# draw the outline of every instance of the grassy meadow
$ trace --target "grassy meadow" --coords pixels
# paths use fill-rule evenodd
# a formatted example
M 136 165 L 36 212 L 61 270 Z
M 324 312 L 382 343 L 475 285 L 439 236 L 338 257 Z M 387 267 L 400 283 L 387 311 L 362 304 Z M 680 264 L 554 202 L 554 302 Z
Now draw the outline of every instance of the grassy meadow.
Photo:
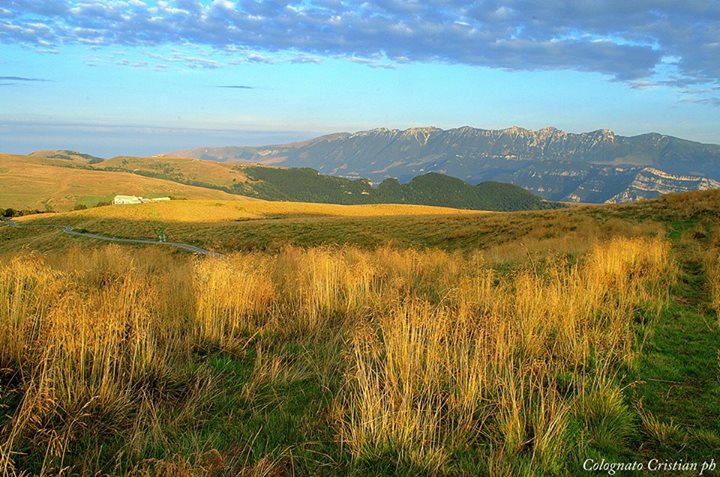
M 353 245 L 363 248 L 372 248 L 385 245 L 404 247 L 462 250 L 493 247 L 498 255 L 526 255 L 529 251 L 550 250 L 582 251 L 592 240 L 659 232 L 662 228 L 656 221 L 619 218 L 608 209 L 591 206 L 559 210 L 503 213 L 476 211 L 429 206 L 387 204 L 369 205 L 339 205 L 274 201 L 239 198 L 232 201 L 189 200 L 116 207 L 112 206 L 62 213 L 21 217 L 16 220 L 27 228 L 21 229 L 0 228 L 0 237 L 5 243 L 4 250 L 27 247 L 29 228 L 34 228 L 32 235 L 34 249 L 57 249 L 61 242 L 69 246 L 75 241 L 66 241 L 61 232 L 43 228 L 48 225 L 71 225 L 78 229 L 125 238 L 157 237 L 157 229 L 165 229 L 169 240 L 189 243 L 220 252 L 247 251 L 276 251 L 289 244 L 304 247 L 327 245 Z M 85 246 L 95 246 L 96 242 L 88 241 Z
M 97 209 L 23 218 L 21 228 L 0 227 L 0 470 L 3 475 L 273 476 L 290 475 L 400 475 L 569 476 L 583 474 L 583 461 L 718 460 L 720 417 L 720 192 L 675 195 L 631 205 L 514 213 L 461 213 L 448 209 L 390 206 L 337 207 L 286 203 L 190 201 Z M 65 236 L 49 224 L 69 224 L 89 231 L 125 237 L 151 237 L 160 225 L 172 240 L 194 243 L 225 253 L 223 258 L 203 258 L 154 246 L 121 246 Z

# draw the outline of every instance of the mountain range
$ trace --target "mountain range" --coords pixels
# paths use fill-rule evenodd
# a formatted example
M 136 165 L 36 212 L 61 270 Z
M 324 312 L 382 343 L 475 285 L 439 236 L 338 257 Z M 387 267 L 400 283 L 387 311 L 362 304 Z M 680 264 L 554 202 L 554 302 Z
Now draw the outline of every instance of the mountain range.
M 569 133 L 550 127 L 534 131 L 517 127 L 498 130 L 489 130 L 466 127 L 445 130 L 430 127 L 401 130 L 380 128 L 353 133 L 336 133 L 297 143 L 259 147 L 200 148 L 175 152 L 171 154 L 223 162 L 247 162 L 288 167 L 312 168 L 324 174 L 349 178 L 366 178 L 377 184 L 390 177 L 404 183 L 429 171 L 455 177 L 472 184 L 488 181 L 506 182 L 520 186 L 549 200 L 592 203 L 615 202 L 654 197 L 663 193 L 720 188 L 720 145 L 705 144 L 654 133 L 626 137 L 605 129 L 584 133 Z

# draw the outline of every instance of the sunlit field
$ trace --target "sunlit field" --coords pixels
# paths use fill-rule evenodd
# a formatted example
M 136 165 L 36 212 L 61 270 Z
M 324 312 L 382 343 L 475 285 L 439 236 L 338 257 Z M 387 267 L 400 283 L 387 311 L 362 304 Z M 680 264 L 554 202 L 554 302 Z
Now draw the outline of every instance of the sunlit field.
M 474 211 L 427 206 L 387 204 L 375 205 L 337 205 L 239 199 L 232 201 L 212 201 L 192 200 L 121 206 L 109 206 L 65 213 L 33 215 L 15 219 L 25 227 L 14 229 L 0 227 L 0 240 L 4 241 L 4 251 L 27 247 L 30 239 L 34 250 L 56 250 L 64 244 L 71 245 L 59 230 L 46 229 L 46 225 L 71 225 L 78 229 L 119 237 L 134 238 L 156 238 L 160 229 L 164 230 L 169 240 L 189 243 L 219 252 L 248 251 L 277 251 L 288 244 L 304 247 L 350 244 L 364 248 L 373 248 L 384 245 L 417 248 L 433 247 L 448 250 L 468 250 L 493 247 L 502 258 L 509 255 L 524 256 L 529 252 L 556 250 L 572 252 L 585 251 L 593 240 L 622 236 L 657 234 L 662 230 L 653 220 L 631 220 L 616 217 L 605 209 L 579 207 L 562 210 L 505 213 Z M 84 241 L 85 246 L 94 247 L 98 242 Z
M 66 215 L 73 218 L 136 221 L 152 219 L 180 223 L 195 222 L 216 222 L 286 217 L 365 217 L 435 215 L 452 215 L 483 214 L 483 212 L 431 206 L 387 204 L 359 205 L 343 205 L 259 200 L 238 195 L 234 200 L 176 200 L 164 202 L 122 206 L 100 207 L 71 213 Z
M 646 221 L 658 204 L 524 214 L 487 214 L 488 220 L 504 220 L 507 243 L 449 248 L 386 243 L 365 244 L 285 245 L 252 252 L 231 252 L 220 258 L 205 258 L 161 248 L 95 244 L 80 238 L 44 252 L 12 248 L 3 252 L 0 264 L 0 467 L 3 475 L 487 475 L 578 475 L 587 459 L 623 461 L 656 457 L 692 459 L 711 457 L 719 442 L 715 378 L 720 378 L 719 330 L 720 272 L 717 227 L 703 215 L 717 207 L 715 198 L 700 194 L 695 206 L 665 198 L 666 216 Z M 588 233 L 548 234 L 545 224 L 587 227 Z M 676 354 L 687 346 L 673 332 L 692 340 L 699 357 Z M 684 393 L 697 392 L 698 400 L 672 391 L 666 381 Z M 521 233 L 528 224 L 540 225 L 541 232 Z M 211 202 L 200 212 L 209 223 Z M 20 228 L 5 234 L 26 234 L 31 228 Z M 89 217 L 87 211 L 60 217 Z M 437 235 L 450 222 L 439 221 Z

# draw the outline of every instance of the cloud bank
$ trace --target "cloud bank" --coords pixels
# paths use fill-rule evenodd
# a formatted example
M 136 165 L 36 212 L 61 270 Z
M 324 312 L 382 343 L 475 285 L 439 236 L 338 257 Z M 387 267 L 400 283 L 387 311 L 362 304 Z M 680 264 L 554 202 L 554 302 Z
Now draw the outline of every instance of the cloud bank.
M 47 81 L 47 80 L 39 78 L 32 78 L 16 76 L 0 76 L 0 81 L 23 82 L 43 82 Z
M 247 90 L 254 89 L 254 87 L 246 85 L 219 85 L 218 88 L 231 89 L 238 89 Z
M 266 57 L 255 52 L 293 52 L 299 61 L 316 62 L 318 57 L 341 57 L 381 67 L 384 63 L 431 62 L 472 65 L 511 70 L 570 70 L 605 74 L 619 81 L 635 82 L 655 76 L 659 68 L 671 67 L 673 83 L 683 86 L 720 82 L 720 2 L 703 0 L 572 0 L 489 0 L 472 2 L 453 0 L 369 0 L 361 3 L 342 0 L 277 1 L 123 0 L 11 0 L 0 7 L 0 42 L 49 49 L 67 45 L 119 46 L 200 45 L 243 55 L 250 61 L 262 62 Z

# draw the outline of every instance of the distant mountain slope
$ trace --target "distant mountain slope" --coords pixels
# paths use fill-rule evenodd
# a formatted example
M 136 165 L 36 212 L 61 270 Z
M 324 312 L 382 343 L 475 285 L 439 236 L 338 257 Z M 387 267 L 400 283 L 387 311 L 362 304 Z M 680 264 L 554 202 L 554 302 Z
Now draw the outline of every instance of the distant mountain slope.
M 95 164 L 103 161 L 103 159 L 98 157 L 69 150 L 41 150 L 32 152 L 29 156 L 47 159 L 51 162 L 55 159 L 76 164 Z
M 395 179 L 386 179 L 374 189 L 367 179 L 351 179 L 322 175 L 312 169 L 292 169 L 245 166 L 240 166 L 251 181 L 236 184 L 234 190 L 247 195 L 267 199 L 346 204 L 369 204 L 392 203 L 442 206 L 465 209 L 488 210 L 524 210 L 553 208 L 557 206 L 517 186 L 491 182 L 483 183 L 473 186 L 459 179 L 436 173 L 430 173 L 413 178 L 408 184 L 402 184 Z
M 513 183 L 552 200 L 604 202 L 624 193 L 640 172 L 649 166 L 669 175 L 694 177 L 691 181 L 680 181 L 674 186 L 680 190 L 693 190 L 693 183 L 708 183 L 709 179 L 720 180 L 720 146 L 694 142 L 654 133 L 630 137 L 618 136 L 608 129 L 579 134 L 567 133 L 554 128 L 545 128 L 535 131 L 516 127 L 500 130 L 487 130 L 463 127 L 458 129 L 416 128 L 405 130 L 376 129 L 354 133 L 338 133 L 299 143 L 261 147 L 202 148 L 174 153 L 216 161 L 245 161 L 296 167 L 311 167 L 325 174 L 349 177 L 366 177 L 376 182 L 392 176 L 403 182 L 427 172 L 437 172 L 460 178 L 473 184 L 489 180 Z M 657 184 L 658 192 L 667 187 L 667 178 L 664 184 Z

